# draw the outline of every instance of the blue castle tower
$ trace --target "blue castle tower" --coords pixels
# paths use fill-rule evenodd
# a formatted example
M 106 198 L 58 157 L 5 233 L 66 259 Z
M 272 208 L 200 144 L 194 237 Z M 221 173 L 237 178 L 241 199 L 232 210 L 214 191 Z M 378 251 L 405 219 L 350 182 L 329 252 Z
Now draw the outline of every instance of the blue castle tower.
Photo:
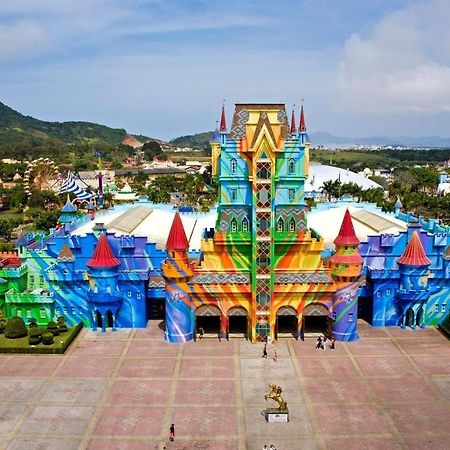
M 401 318 L 401 327 L 411 326 L 413 329 L 417 326 L 424 327 L 424 307 L 430 296 L 430 290 L 427 284 L 428 269 L 431 263 L 426 255 L 418 234 L 415 230 L 402 256 L 397 259 L 400 275 L 400 286 L 396 291 L 396 299 Z
M 122 298 L 118 284 L 119 270 L 120 262 L 113 254 L 107 240 L 106 234 L 101 233 L 98 242 L 91 260 L 87 263 L 90 285 L 88 293 L 88 301 L 92 306 L 92 310 L 96 317 L 93 317 L 94 331 L 96 328 L 95 324 L 99 324 L 104 332 L 107 327 L 115 328 L 115 319 L 122 302 Z

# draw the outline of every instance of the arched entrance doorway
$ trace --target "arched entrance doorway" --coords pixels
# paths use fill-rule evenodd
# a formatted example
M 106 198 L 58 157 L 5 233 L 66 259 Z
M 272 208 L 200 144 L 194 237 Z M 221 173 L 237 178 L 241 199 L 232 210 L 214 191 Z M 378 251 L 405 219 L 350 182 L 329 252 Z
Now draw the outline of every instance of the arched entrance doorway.
M 97 310 L 96 311 L 96 323 L 98 328 L 102 329 L 103 327 L 103 322 L 101 313 Z
M 277 311 L 276 316 L 275 339 L 277 339 L 280 337 L 297 337 L 298 323 L 298 318 L 297 311 L 293 307 L 287 306 L 281 306 Z
M 406 326 L 410 327 L 414 329 L 416 324 L 415 321 L 415 316 L 413 308 L 408 308 L 408 309 L 406 312 Z
M 114 320 L 112 312 L 109 310 L 107 310 L 105 319 L 106 321 L 106 327 L 109 328 L 114 328 Z
M 220 325 L 221 313 L 218 307 L 211 305 L 204 305 L 196 309 L 195 315 L 195 333 L 197 337 L 199 334 L 199 330 L 202 329 L 204 337 L 213 337 L 218 338 L 220 334 Z
M 422 307 L 420 307 L 417 313 L 416 321 L 416 325 L 421 328 L 425 327 L 424 326 L 424 319 L 425 321 L 424 314 L 424 308 Z
M 228 337 L 243 337 L 247 338 L 248 328 L 248 315 L 246 310 L 242 307 L 233 307 L 228 312 Z
M 304 309 L 303 314 L 303 318 L 302 329 L 304 335 L 311 334 L 315 334 L 319 333 L 329 336 L 331 335 L 331 320 L 329 316 L 329 311 L 324 305 L 320 304 L 310 304 Z

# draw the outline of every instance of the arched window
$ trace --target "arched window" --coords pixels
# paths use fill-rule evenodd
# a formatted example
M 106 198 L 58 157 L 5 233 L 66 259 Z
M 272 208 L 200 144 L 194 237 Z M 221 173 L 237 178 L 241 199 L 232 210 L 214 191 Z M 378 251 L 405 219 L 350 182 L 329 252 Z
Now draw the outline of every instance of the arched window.
M 294 232 L 296 228 L 295 221 L 294 217 L 293 219 L 292 217 L 289 222 L 289 230 L 290 232 Z
M 269 169 L 265 167 L 261 167 L 257 172 L 257 178 L 260 179 L 270 179 L 271 175 L 271 173 Z
M 294 159 L 290 159 L 288 163 L 288 174 L 294 174 L 295 170 L 295 163 Z
M 234 217 L 231 221 L 231 232 L 237 232 L 237 221 Z
M 247 232 L 248 230 L 248 220 L 245 216 L 244 219 L 242 221 L 242 230 L 243 232 Z
M 282 217 L 280 217 L 277 222 L 277 231 L 284 231 L 284 221 Z
M 234 159 L 231 159 L 230 164 L 230 168 L 232 174 L 233 172 L 233 174 L 237 172 L 237 163 L 236 159 L 232 158 Z

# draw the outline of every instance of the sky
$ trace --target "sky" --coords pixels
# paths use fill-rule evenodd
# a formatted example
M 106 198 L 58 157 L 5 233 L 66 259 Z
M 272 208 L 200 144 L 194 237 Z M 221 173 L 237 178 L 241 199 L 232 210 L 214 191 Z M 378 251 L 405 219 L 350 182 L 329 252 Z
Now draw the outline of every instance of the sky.
M 125 129 L 130 132 L 168 140 L 175 137 L 214 129 L 224 99 L 229 123 L 235 102 L 285 102 L 288 111 L 304 102 L 308 131 L 326 131 L 339 136 L 450 136 L 450 0 L 440 0 L 150 0 L 0 0 L 0 101 L 24 114 L 50 121 L 85 120 Z

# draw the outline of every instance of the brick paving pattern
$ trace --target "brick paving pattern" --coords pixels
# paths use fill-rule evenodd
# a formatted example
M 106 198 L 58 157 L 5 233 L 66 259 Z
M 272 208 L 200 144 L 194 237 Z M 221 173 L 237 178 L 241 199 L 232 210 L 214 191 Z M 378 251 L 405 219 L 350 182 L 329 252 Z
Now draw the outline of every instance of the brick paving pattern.
M 155 321 L 146 329 L 101 333 L 83 330 L 66 355 L 49 356 L 0 355 L 0 449 L 59 449 L 160 450 L 165 446 L 170 450 L 261 450 L 264 444 L 274 444 L 278 450 L 326 449 L 367 450 L 416 449 L 447 449 L 450 436 L 450 342 L 436 330 L 400 330 L 396 328 L 373 329 L 362 321 L 359 325 L 361 339 L 353 343 L 338 343 L 335 351 L 315 350 L 315 338 L 303 342 L 286 339 L 277 342 L 278 361 L 272 360 L 273 346 L 269 346 L 269 358 L 262 359 L 262 344 L 253 345 L 242 339 L 221 342 L 209 339 L 183 345 L 168 344 L 162 341 L 162 332 Z M 266 407 L 264 399 L 269 383 L 281 384 L 290 412 L 290 423 L 267 424 L 262 413 Z M 175 423 L 176 437 L 174 442 L 167 441 L 170 423 Z

